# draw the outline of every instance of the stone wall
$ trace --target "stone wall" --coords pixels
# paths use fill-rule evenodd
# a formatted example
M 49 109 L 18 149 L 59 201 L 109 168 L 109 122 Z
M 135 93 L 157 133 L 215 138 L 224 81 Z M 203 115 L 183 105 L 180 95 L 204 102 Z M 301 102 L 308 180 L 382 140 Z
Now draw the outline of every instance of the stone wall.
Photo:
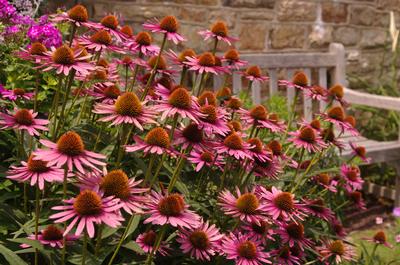
M 220 19 L 226 21 L 233 35 L 241 37 L 237 47 L 242 53 L 255 53 L 302 51 L 313 51 L 326 50 L 330 42 L 342 42 L 346 47 L 348 62 L 347 73 L 357 75 L 372 81 L 376 80 L 381 63 L 388 67 L 392 55 L 386 53 L 387 59 L 383 59 L 384 51 L 388 50 L 390 39 L 388 34 L 389 14 L 392 10 L 396 12 L 396 17 L 400 22 L 400 0 L 172 0 L 168 1 L 154 0 L 83 0 L 96 20 L 108 13 L 113 12 L 121 15 L 125 22 L 133 25 L 136 31 L 140 31 L 140 23 L 154 17 L 160 17 L 170 14 L 174 15 L 181 21 L 181 32 L 190 39 L 185 45 L 199 50 L 207 48 L 196 32 L 209 26 L 213 22 Z M 352 82 L 353 88 L 360 84 Z

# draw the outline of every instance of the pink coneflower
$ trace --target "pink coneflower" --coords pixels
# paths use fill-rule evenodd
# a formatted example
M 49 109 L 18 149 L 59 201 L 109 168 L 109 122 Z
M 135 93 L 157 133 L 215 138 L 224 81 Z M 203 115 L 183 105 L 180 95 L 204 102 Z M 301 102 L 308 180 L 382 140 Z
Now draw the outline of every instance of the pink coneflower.
M 143 181 L 139 180 L 137 181 L 133 178 L 129 179 L 125 172 L 121 170 L 116 169 L 109 172 L 105 172 L 104 176 L 98 172 L 88 172 L 84 174 L 79 174 L 78 179 L 81 184 L 81 190 L 99 190 L 103 193 L 105 197 L 112 196 L 119 199 L 119 203 L 121 204 L 123 209 L 129 214 L 143 213 L 143 203 L 145 202 L 145 198 L 139 195 L 149 190 L 146 188 L 139 188 L 138 185 Z
M 267 76 L 263 76 L 261 72 L 261 69 L 257 66 L 251 66 L 247 68 L 245 72 L 241 72 L 241 73 L 244 77 L 250 81 L 254 81 L 263 82 L 267 81 L 269 79 Z
M 124 54 L 125 52 L 123 49 L 115 45 L 113 45 L 113 40 L 110 34 L 105 30 L 101 30 L 92 34 L 91 36 L 87 35 L 83 35 L 78 38 L 77 37 L 77 42 L 82 46 L 89 50 L 93 51 L 94 52 L 105 52 L 105 51 L 121 53 Z
M 302 250 L 304 250 L 304 247 L 310 247 L 313 245 L 312 241 L 306 238 L 304 234 L 304 227 L 302 223 L 298 222 L 293 222 L 289 223 L 282 223 L 278 228 L 277 233 L 280 237 L 282 241 L 282 243 L 287 244 L 291 247 L 295 246 L 295 244 Z
M 194 228 L 184 229 L 180 229 L 178 235 L 177 242 L 181 244 L 180 247 L 183 253 L 190 253 L 190 257 L 194 258 L 198 260 L 210 260 L 210 256 L 214 256 L 219 250 L 220 244 L 220 240 L 224 237 L 220 233 L 218 228 L 214 224 L 209 226 L 209 222 L 205 222 Z
M 170 51 L 166 52 L 167 57 L 169 58 L 173 65 L 184 67 L 187 67 L 186 61 L 187 63 L 188 61 L 187 57 L 188 58 L 196 58 L 196 54 L 194 50 L 192 49 L 184 49 L 179 55 L 174 52 L 173 50 L 168 50 Z
M 220 73 L 225 71 L 224 67 L 220 66 L 217 65 L 215 56 L 210 52 L 206 52 L 197 57 L 186 57 L 186 61 L 185 63 L 189 68 L 189 70 L 194 71 L 201 74 L 204 73 L 211 73 L 217 75 Z
M 169 95 L 168 99 L 164 99 L 160 100 L 157 106 L 157 111 L 161 112 L 161 120 L 165 120 L 168 117 L 172 117 L 178 115 L 184 118 L 188 118 L 198 124 L 198 120 L 201 115 L 199 111 L 199 106 L 197 102 L 195 97 L 191 96 L 188 90 L 182 87 L 178 87 Z
M 345 147 L 346 146 L 344 142 L 337 139 L 336 135 L 335 137 L 335 132 L 333 128 L 328 128 L 330 127 L 323 129 L 322 130 L 320 133 L 321 137 L 328 146 L 335 146 L 340 149 L 338 150 L 343 150 Z
M 315 100 L 322 101 L 327 101 L 328 95 L 328 91 L 324 88 L 320 86 L 316 85 L 312 86 L 309 89 L 305 90 L 305 95 L 310 98 Z
M 274 179 L 278 179 L 279 173 L 280 175 L 283 171 L 279 161 L 277 158 L 270 158 L 272 159 L 267 159 L 264 161 L 260 161 L 259 159 L 255 159 L 253 165 L 252 164 L 254 174 L 259 177 L 264 178 Z
M 336 218 L 334 218 L 330 223 L 332 231 L 336 234 L 335 235 L 341 238 L 345 237 L 347 234 L 345 230 L 341 221 Z
M 291 248 L 290 247 L 285 245 L 278 249 L 271 251 L 271 255 L 275 258 L 274 264 L 277 265 L 298 265 L 302 264 L 299 262 L 301 262 L 300 258 L 292 254 Z
M 363 146 L 359 146 L 354 143 L 350 142 L 349 143 L 349 144 L 352 150 L 351 155 L 352 153 L 353 157 L 358 157 L 363 161 L 366 163 L 369 163 L 371 160 L 371 158 L 366 156 L 366 148 Z
M 266 205 L 265 209 L 268 214 L 272 217 L 272 219 L 276 220 L 280 218 L 284 220 L 291 220 L 295 221 L 295 218 L 302 220 L 302 216 L 305 214 L 300 211 L 301 206 L 295 198 L 293 194 L 289 192 L 285 192 L 280 190 L 273 186 L 270 191 L 261 186 L 258 186 L 258 191 L 261 197 L 261 198 L 265 199 L 265 203 Z
M 35 160 L 32 154 L 25 163 L 25 161 L 21 162 L 22 166 L 18 167 L 12 165 L 7 173 L 7 178 L 21 182 L 30 182 L 30 185 L 33 186 L 37 183 L 39 187 L 42 191 L 44 188 L 45 181 L 50 183 L 55 182 L 62 182 L 64 177 L 64 171 L 61 169 L 54 166 L 47 166 L 47 162 L 40 160 Z
M 88 190 L 83 190 L 77 197 L 64 201 L 67 205 L 51 207 L 53 210 L 62 211 L 52 215 L 48 218 L 55 219 L 55 223 L 61 223 L 73 219 L 64 232 L 64 236 L 77 225 L 75 235 L 81 235 L 85 228 L 90 238 L 94 238 L 95 231 L 94 224 L 99 224 L 104 223 L 109 226 L 115 228 L 119 226 L 124 219 L 121 215 L 119 210 L 122 206 L 119 202 L 119 200 L 111 196 L 109 197 L 103 197 L 94 191 Z
M 231 42 L 238 41 L 239 39 L 228 35 L 228 29 L 225 23 L 221 21 L 218 21 L 212 25 L 211 30 L 203 30 L 198 32 L 198 34 L 202 36 L 205 40 L 211 39 L 215 39 L 219 41 L 223 41 L 225 42 L 229 45 L 231 45 Z
M 124 26 L 124 27 L 123 31 L 119 25 L 119 23 L 118 18 L 114 15 L 109 14 L 111 15 L 107 15 L 100 20 L 100 25 L 98 25 L 98 29 L 107 31 L 109 34 L 116 38 L 116 40 L 120 42 L 124 41 L 133 37 L 133 32 L 132 28 L 129 27 L 131 26 Z
M 16 55 L 20 58 L 27 61 L 31 61 L 37 64 L 39 64 L 43 58 L 44 54 L 47 50 L 46 46 L 39 42 L 32 42 L 26 49 L 21 47 L 20 51 L 16 52 Z
M 19 99 L 29 100 L 33 98 L 34 94 L 35 93 L 30 92 L 26 92 L 24 89 L 20 88 L 14 88 L 16 89 L 8 90 L 4 90 L 0 92 L 1 96 L 6 99 L 8 99 L 12 101 Z
M 352 191 L 347 194 L 349 200 L 356 206 L 360 209 L 364 210 L 365 208 L 366 210 L 366 205 L 363 199 L 362 193 L 358 191 Z
M 136 36 L 134 42 L 133 42 L 129 44 L 130 50 L 135 52 L 139 51 L 141 54 L 146 55 L 155 55 L 159 53 L 160 49 L 157 45 L 153 45 L 151 44 L 153 40 L 151 36 L 148 32 L 139 32 Z
M 223 58 L 222 61 L 227 63 L 229 68 L 238 70 L 241 68 L 242 68 L 248 64 L 247 61 L 241 60 L 240 59 L 239 52 L 235 49 L 231 49 L 226 52 L 225 53 Z
M 334 193 L 338 192 L 337 191 L 337 187 L 336 189 L 337 183 L 337 181 L 330 177 L 328 174 L 325 173 L 321 173 L 311 178 L 313 179 L 313 180 L 326 189 Z
M 37 238 L 40 244 L 44 245 L 48 245 L 53 248 L 63 248 L 63 243 L 64 239 L 63 230 L 60 229 L 54 225 L 49 225 L 43 230 L 38 233 Z M 74 240 L 75 241 L 80 237 L 73 235 L 65 235 L 65 240 L 66 244 L 72 244 Z M 32 240 L 36 240 L 36 238 L 35 234 L 28 235 L 28 239 Z M 22 249 L 23 248 L 27 248 L 31 247 L 30 245 L 26 244 L 21 244 Z
M 344 99 L 344 87 L 340 85 L 337 84 L 328 89 L 329 94 L 329 98 L 332 100 L 335 100 L 339 102 L 342 106 L 348 106 L 348 101 L 347 103 Z
M 247 142 L 243 141 L 243 140 L 239 134 L 235 132 L 233 132 L 225 138 L 223 142 L 218 144 L 214 149 L 218 154 L 226 154 L 240 160 L 247 158 L 251 160 L 253 159 L 251 155 L 248 150 L 249 150 L 251 146 Z
M 389 248 L 393 248 L 393 247 L 387 240 L 387 238 L 385 232 L 381 230 L 381 231 L 376 232 L 376 234 L 371 238 L 363 238 L 364 240 L 375 243 L 379 245 L 383 245 Z
M 322 149 L 326 147 L 326 145 L 323 141 L 320 135 L 317 134 L 315 130 L 309 127 L 303 127 L 294 132 L 289 132 L 289 133 L 292 137 L 288 139 L 288 141 L 293 143 L 297 148 L 303 148 L 309 152 L 318 152 L 322 150 Z
M 136 242 L 142 249 L 145 253 L 151 253 L 153 250 L 154 245 L 156 241 L 157 235 L 153 230 L 149 230 L 148 232 L 145 232 L 141 234 L 137 237 Z M 157 252 L 163 256 L 166 256 L 171 249 L 166 241 L 161 241 L 160 245 L 155 253 L 157 253 Z
M 75 51 L 66 45 L 64 45 L 57 48 L 52 47 L 50 51 L 44 52 L 45 56 L 41 64 L 36 68 L 44 68 L 43 71 L 56 70 L 57 74 L 69 75 L 70 71 L 75 70 L 77 74 L 82 75 L 87 75 L 96 68 L 95 66 L 86 61 L 93 56 L 89 54 L 85 56 L 82 56 L 83 49 L 76 49 Z
M 148 211 L 145 213 L 150 215 L 144 222 L 145 224 L 150 223 L 158 225 L 163 225 L 168 224 L 174 227 L 180 227 L 185 228 L 195 227 L 199 225 L 200 220 L 200 216 L 188 209 L 189 207 L 185 202 L 182 195 L 176 193 L 170 194 L 164 194 L 151 191 L 151 193 L 149 196 L 149 201 L 146 205 Z
M 222 240 L 221 247 L 222 251 L 226 254 L 226 258 L 230 260 L 234 260 L 235 264 L 242 265 L 261 265 L 266 263 L 270 264 L 273 263 L 269 260 L 270 254 L 264 251 L 261 240 L 253 238 L 246 234 L 242 234 L 240 233 L 236 234 L 231 233 Z
M 92 90 L 88 90 L 87 93 L 95 98 L 95 100 L 99 101 L 105 104 L 114 104 L 117 99 L 121 94 L 121 92 L 118 86 L 114 84 L 106 85 L 105 85 L 101 83 L 98 83 L 93 86 Z
M 349 261 L 350 262 L 355 260 L 354 258 L 356 254 L 352 247 L 346 244 L 341 240 L 337 240 L 333 241 L 329 240 L 325 242 L 323 247 L 317 247 L 317 249 L 321 255 L 321 260 L 327 262 L 329 262 L 329 264 L 336 263 L 334 264 L 339 264 L 345 261 Z
M 86 150 L 83 142 L 80 136 L 76 132 L 70 131 L 65 133 L 58 139 L 57 143 L 42 139 L 40 143 L 50 149 L 40 149 L 34 152 L 35 159 L 47 161 L 49 166 L 57 165 L 57 167 L 67 166 L 68 170 L 72 171 L 75 166 L 79 172 L 84 173 L 85 171 L 83 166 L 89 167 L 95 170 L 98 170 L 96 165 L 101 166 L 107 165 L 105 163 L 98 160 L 99 159 L 103 159 L 106 157 L 104 155 L 92 152 Z
M 323 219 L 329 222 L 334 219 L 334 214 L 331 209 L 327 208 L 323 200 L 319 198 L 320 199 L 309 199 L 303 198 L 303 200 L 305 204 L 303 208 L 305 212 L 306 212 L 321 219 Z
M 272 223 L 266 218 L 264 218 L 264 219 L 257 222 L 246 223 L 240 227 L 250 236 L 250 237 L 255 238 L 262 240 L 264 244 L 266 243 L 267 239 L 270 240 L 274 241 L 276 240 L 272 237 L 275 233 L 273 229 L 272 228 Z
M 227 117 L 228 113 L 224 109 L 207 103 L 199 108 L 202 115 L 199 122 L 199 127 L 202 128 L 207 135 L 217 134 L 223 136 L 227 134 L 230 130 L 227 124 Z
M 364 182 L 360 175 L 360 169 L 356 166 L 352 166 L 344 164 L 341 167 L 341 174 L 345 180 L 346 181 L 345 186 L 348 192 L 349 191 L 358 190 L 362 189 L 363 184 Z
M 88 21 L 89 17 L 87 9 L 82 5 L 78 4 L 71 8 L 68 12 L 64 12 L 56 14 L 56 15 L 51 17 L 51 21 L 58 23 L 70 22 L 71 23 L 78 27 L 84 26 L 90 28 L 97 28 L 99 24 L 92 22 Z
M 166 16 L 160 21 L 159 21 L 155 19 L 152 21 L 143 24 L 143 28 L 152 32 L 161 33 L 165 34 L 167 39 L 173 41 L 176 45 L 180 42 L 185 40 L 185 38 L 177 32 L 179 27 L 179 24 L 177 20 L 174 16 Z
M 209 145 L 209 142 L 205 140 L 203 128 L 202 130 L 198 124 L 191 122 L 193 123 L 189 123 L 186 127 L 180 129 L 176 129 L 174 135 L 174 140 L 173 144 L 176 145 L 180 145 L 182 149 L 186 149 L 190 146 L 191 147 L 195 150 L 200 150 Z
M 211 105 L 216 106 L 218 105 L 218 101 L 216 97 L 214 92 L 212 91 L 206 90 L 202 92 L 200 96 L 198 96 L 198 100 L 197 100 L 200 106 Z
M 125 123 L 133 125 L 143 131 L 143 124 L 158 124 L 154 119 L 157 113 L 150 107 L 146 106 L 146 102 L 141 102 L 134 92 L 125 92 L 124 94 L 120 95 L 117 99 L 114 104 L 97 103 L 93 112 L 97 114 L 102 114 L 107 116 L 99 119 L 99 121 L 108 122 L 112 121 L 111 125 L 117 125 Z
M 260 221 L 265 219 L 266 215 L 266 206 L 261 200 L 254 192 L 254 190 L 250 192 L 241 193 L 238 187 L 236 187 L 236 197 L 228 190 L 222 191 L 218 199 L 219 200 L 218 204 L 222 209 L 226 215 L 230 215 L 236 218 L 238 218 L 242 221 L 250 223 L 255 223 L 260 224 Z
M 173 156 L 176 151 L 172 150 L 171 144 L 168 133 L 166 130 L 160 127 L 156 127 L 149 131 L 143 140 L 137 136 L 133 136 L 136 143 L 134 144 L 125 146 L 127 152 L 135 152 L 141 150 L 146 154 L 150 153 L 151 154 L 156 154 L 161 155 L 164 153 L 166 153 Z
M 293 76 L 292 81 L 286 80 L 278 80 L 278 84 L 281 85 L 288 87 L 292 87 L 297 89 L 300 90 L 306 90 L 310 88 L 310 87 L 308 84 L 308 79 L 306 75 L 302 72 L 298 72 Z
M 319 119 L 315 119 L 309 122 L 310 121 L 306 121 L 303 117 L 300 122 L 298 124 L 302 127 L 309 127 L 317 131 L 317 132 L 321 132 L 321 123 Z
M 321 116 L 324 120 L 329 122 L 335 125 L 340 128 L 342 133 L 346 131 L 351 133 L 352 135 L 356 136 L 359 134 L 357 130 L 346 120 L 346 115 L 344 109 L 340 106 L 333 106 L 328 110 L 326 114 L 325 113 L 321 114 Z
M 33 110 L 23 109 L 14 109 L 14 115 L 8 110 L 9 114 L 0 113 L 0 125 L 3 126 L 1 129 L 10 128 L 20 130 L 25 130 L 30 134 L 28 135 L 35 136 L 33 135 L 39 136 L 40 134 L 38 130 L 44 131 L 48 131 L 48 127 L 44 127 L 50 122 L 48 120 L 42 119 L 37 119 L 38 112 L 33 112 Z
M 214 166 L 221 168 L 223 159 L 221 156 L 216 155 L 211 152 L 207 151 L 202 151 L 198 150 L 194 149 L 196 150 L 192 150 L 188 158 L 188 161 L 195 165 L 195 171 L 198 172 L 205 166 L 205 167 L 210 168 Z
M 257 160 L 263 162 L 269 160 L 269 161 L 272 160 L 271 154 L 269 151 L 269 149 L 264 148 L 264 143 L 258 138 L 251 138 L 247 140 L 247 143 L 249 143 L 251 147 L 250 146 L 249 152 L 255 160 Z

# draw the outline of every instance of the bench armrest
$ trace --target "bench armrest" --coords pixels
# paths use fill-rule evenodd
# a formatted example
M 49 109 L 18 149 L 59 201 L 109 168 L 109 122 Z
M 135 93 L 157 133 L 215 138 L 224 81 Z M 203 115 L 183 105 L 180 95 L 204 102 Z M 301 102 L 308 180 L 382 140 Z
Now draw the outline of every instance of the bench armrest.
M 380 108 L 384 109 L 400 111 L 400 98 L 385 96 L 370 94 L 357 91 L 347 88 L 345 88 L 344 93 L 345 97 L 344 95 L 345 100 L 349 102 L 349 103 Z

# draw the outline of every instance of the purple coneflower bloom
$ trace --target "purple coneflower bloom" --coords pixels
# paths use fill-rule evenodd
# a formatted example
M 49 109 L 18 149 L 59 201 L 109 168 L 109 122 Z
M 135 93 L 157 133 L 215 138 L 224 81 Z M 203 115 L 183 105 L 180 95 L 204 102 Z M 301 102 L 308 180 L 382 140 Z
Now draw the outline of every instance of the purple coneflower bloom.
M 23 109 L 18 110 L 14 109 L 15 114 L 9 113 L 10 114 L 0 113 L 0 121 L 1 129 L 10 128 L 20 130 L 25 130 L 30 134 L 28 135 L 35 136 L 33 135 L 39 136 L 40 134 L 38 130 L 48 131 L 48 127 L 44 127 L 50 122 L 48 120 L 42 119 L 36 119 L 38 113 L 34 113 L 33 110 Z
M 113 45 L 113 40 L 110 34 L 105 30 L 101 30 L 94 33 L 90 36 L 87 35 L 83 35 L 78 38 L 77 39 L 77 43 L 85 48 L 94 52 L 105 52 L 103 51 L 115 52 L 124 54 L 125 52 L 123 49 L 115 45 Z
M 352 166 L 344 164 L 341 167 L 341 174 L 345 180 L 346 181 L 345 186 L 348 192 L 349 191 L 358 190 L 362 189 L 363 184 L 364 182 L 360 175 L 360 169 L 356 166 Z
M 352 152 L 351 152 L 354 157 L 359 157 L 363 162 L 368 163 L 371 161 L 371 158 L 366 156 L 366 148 L 363 146 L 359 146 L 354 143 L 350 142 L 349 144 L 352 150 Z
M 393 248 L 393 247 L 387 240 L 387 238 L 385 232 L 381 230 L 381 231 L 376 232 L 374 236 L 371 238 L 364 238 L 364 240 L 375 243 L 381 245 L 383 245 L 389 248 Z
M 164 153 L 174 156 L 176 151 L 172 149 L 171 144 L 168 133 L 166 130 L 160 127 L 157 127 L 150 130 L 145 137 L 144 141 L 137 136 L 133 136 L 136 143 L 134 144 L 125 146 L 126 152 L 135 152 L 141 150 L 146 154 L 150 153 L 151 154 L 156 154 L 161 155 Z
M 193 148 L 195 150 L 201 150 L 210 145 L 210 143 L 206 140 L 203 129 L 201 129 L 199 125 L 193 122 L 187 125 L 187 126 L 180 129 L 176 129 L 174 133 L 174 140 L 173 144 L 176 145 L 180 145 L 183 150 L 188 148 L 189 146 Z
M 324 246 L 320 247 L 317 247 L 317 249 L 321 255 L 321 260 L 327 262 L 326 264 L 332 264 L 333 261 L 335 264 L 339 264 L 345 261 L 349 261 L 350 262 L 355 260 L 354 258 L 356 254 L 352 247 L 346 244 L 341 240 L 328 240 L 324 242 Z
M 251 148 L 250 144 L 244 141 L 243 140 L 239 134 L 235 132 L 233 132 L 233 133 L 227 136 L 222 143 L 217 143 L 218 145 L 213 149 L 219 154 L 226 154 L 235 158 L 239 160 L 242 160 L 246 158 L 253 160 L 253 159 L 250 153 L 249 154 L 249 149 Z
M 51 219 L 55 219 L 55 223 L 61 223 L 73 219 L 69 224 L 64 232 L 64 236 L 66 235 L 77 225 L 75 235 L 79 236 L 85 228 L 90 238 L 94 238 L 95 231 L 94 224 L 99 224 L 104 223 L 111 227 L 115 228 L 119 226 L 124 219 L 119 210 L 122 206 L 119 202 L 119 200 L 111 196 L 107 197 L 104 197 L 94 191 L 88 190 L 83 190 L 77 197 L 64 201 L 67 205 L 51 207 L 53 210 L 61 211 L 50 216 Z
M 327 101 L 328 97 L 328 90 L 320 86 L 316 85 L 312 86 L 308 89 L 304 91 L 305 95 L 309 98 L 320 101 Z
M 151 253 L 153 250 L 153 248 L 157 238 L 157 234 L 152 230 L 147 231 L 149 232 L 145 232 L 141 234 L 136 238 L 136 242 L 142 249 L 145 253 Z M 161 241 L 160 245 L 155 253 L 159 253 L 163 256 L 164 256 L 168 255 L 168 251 L 171 250 L 171 249 L 166 241 Z
M 336 189 L 337 183 L 337 181 L 330 177 L 328 174 L 325 173 L 321 173 L 311 178 L 313 179 L 313 180 L 326 189 L 334 193 L 338 192 L 337 191 L 337 187 Z
M 311 87 L 308 84 L 308 79 L 306 75 L 302 72 L 298 72 L 293 76 L 292 81 L 286 80 L 278 80 L 278 84 L 281 85 L 288 87 L 292 87 L 299 90 L 307 90 Z
M 267 159 L 264 161 L 260 161 L 259 159 L 255 159 L 253 164 L 249 166 L 253 167 L 253 171 L 255 175 L 262 178 L 277 179 L 278 179 L 279 174 L 283 172 L 281 167 L 280 162 L 277 158 L 273 157 L 275 158 Z
M 246 223 L 240 227 L 250 236 L 250 237 L 259 239 L 263 241 L 264 245 L 265 245 L 267 240 L 270 240 L 275 241 L 274 237 L 273 236 L 275 233 L 273 228 L 272 230 L 272 223 L 269 219 L 265 218 L 264 219 L 257 222 Z
M 366 209 L 366 205 L 363 199 L 362 193 L 358 191 L 352 191 L 347 194 L 348 197 L 351 202 L 360 209 L 362 209 L 362 210 Z
M 230 130 L 227 124 L 227 117 L 228 113 L 222 108 L 210 104 L 206 104 L 202 106 L 201 105 L 200 110 L 201 114 L 203 114 L 199 121 L 199 127 L 202 128 L 207 135 L 217 134 L 223 136 L 227 134 Z
M 231 45 L 231 42 L 238 41 L 239 39 L 228 35 L 228 29 L 225 23 L 221 21 L 217 21 L 216 23 L 212 25 L 211 30 L 203 30 L 198 32 L 198 34 L 202 36 L 205 40 L 211 39 L 215 39 L 219 41 L 223 41 L 227 43 L 229 45 Z
M 244 77 L 250 81 L 254 81 L 263 82 L 267 81 L 269 79 L 267 76 L 263 76 L 261 72 L 261 69 L 257 66 L 251 66 L 247 68 L 245 72 L 241 72 L 241 73 Z
M 326 147 L 326 145 L 320 135 L 317 134 L 315 130 L 309 127 L 304 127 L 294 132 L 289 132 L 289 133 L 292 137 L 288 139 L 288 141 L 293 143 L 297 148 L 303 148 L 309 152 L 318 152 L 322 150 L 322 149 Z
M 160 49 L 157 45 L 153 45 L 151 44 L 153 40 L 151 36 L 148 32 L 139 32 L 136 36 L 134 41 L 131 43 L 129 43 L 130 50 L 134 52 L 135 52 L 139 51 L 141 54 L 146 55 L 155 55 L 159 53 Z
M 317 199 L 309 199 L 303 198 L 303 200 L 305 204 L 303 208 L 305 212 L 306 212 L 321 219 L 323 219 L 329 222 L 334 219 L 334 214 L 331 209 L 327 208 L 323 200 L 319 198 Z
M 220 168 L 221 168 L 223 159 L 220 155 L 216 155 L 208 151 L 204 151 L 198 150 L 194 149 L 196 150 L 192 150 L 187 160 L 195 165 L 195 171 L 198 172 L 205 166 L 209 168 L 210 168 L 215 165 L 216 166 Z
M 238 69 L 242 68 L 248 64 L 248 62 L 240 59 L 238 51 L 235 49 L 231 49 L 226 52 L 225 53 L 223 59 L 222 57 L 222 62 L 226 62 L 227 63 L 229 68 L 238 70 Z
M 295 244 L 302 250 L 304 250 L 304 247 L 310 247 L 313 245 L 312 241 L 306 238 L 304 234 L 304 227 L 302 223 L 298 222 L 293 222 L 289 223 L 282 223 L 278 228 L 277 233 L 280 237 L 282 241 L 282 243 L 287 244 L 291 247 L 295 246 Z
M 291 249 L 289 246 L 285 245 L 280 248 L 272 251 L 271 250 L 271 254 L 275 259 L 274 264 L 277 265 L 298 265 L 302 264 L 299 262 L 301 262 L 300 258 L 292 254 Z
M 87 94 L 95 98 L 96 101 L 100 101 L 102 103 L 111 105 L 114 104 L 117 99 L 121 94 L 121 92 L 118 86 L 114 84 L 106 85 L 102 83 L 96 83 L 91 90 L 86 90 Z
M 194 71 L 201 74 L 205 73 L 209 73 L 217 75 L 222 72 L 224 72 L 227 70 L 222 66 L 218 66 L 216 60 L 215 56 L 211 53 L 210 52 L 206 52 L 197 57 L 186 57 L 186 61 L 185 63 L 189 68 L 189 70 Z
M 65 12 L 59 13 L 49 19 L 52 21 L 58 23 L 70 22 L 71 23 L 78 27 L 84 26 L 90 28 L 97 28 L 99 24 L 92 22 L 91 22 L 87 19 L 89 18 L 87 10 L 83 5 L 78 4 L 73 7 L 67 12 Z
M 26 92 L 24 89 L 20 88 L 16 88 L 11 90 L 6 90 L 6 89 L 0 92 L 1 96 L 6 99 L 8 99 L 12 101 L 14 101 L 18 99 L 22 99 L 29 100 L 33 98 L 34 94 L 33 92 Z
M 49 225 L 43 230 L 38 233 L 37 238 L 40 244 L 44 245 L 48 245 L 53 248 L 62 248 L 64 247 L 63 243 L 64 239 L 63 231 L 54 225 Z M 67 234 L 69 235 L 65 235 L 65 240 L 66 244 L 71 244 L 80 237 L 76 236 Z M 28 239 L 35 240 L 36 240 L 36 234 L 32 234 L 28 236 Z M 27 248 L 31 247 L 30 245 L 26 244 L 21 244 L 22 249 L 23 248 Z
M 179 27 L 179 23 L 175 17 L 173 16 L 165 16 L 160 22 L 156 19 L 153 20 L 143 24 L 143 28 L 152 32 L 161 33 L 162 33 L 166 35 L 166 39 L 170 40 L 177 44 L 182 41 L 185 41 L 185 38 L 177 32 Z

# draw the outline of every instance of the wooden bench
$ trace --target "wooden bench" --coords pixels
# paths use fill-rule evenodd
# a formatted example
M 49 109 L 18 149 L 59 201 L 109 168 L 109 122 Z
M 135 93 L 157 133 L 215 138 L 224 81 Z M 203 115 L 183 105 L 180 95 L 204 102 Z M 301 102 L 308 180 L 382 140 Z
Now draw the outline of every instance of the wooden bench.
M 269 96 L 278 94 L 278 79 L 285 79 L 290 80 L 297 70 L 302 70 L 309 78 L 309 80 L 315 80 L 314 84 L 318 84 L 326 88 L 336 84 L 347 85 L 346 78 L 346 64 L 345 51 L 343 45 L 338 43 L 332 43 L 329 48 L 329 52 L 323 53 L 301 53 L 257 54 L 245 54 L 241 55 L 241 59 L 248 61 L 250 65 L 258 65 L 261 69 L 268 69 L 269 83 L 266 88 L 257 83 L 252 84 L 251 94 L 254 104 L 261 104 L 266 98 L 265 93 Z M 359 136 L 345 139 L 366 147 L 368 154 L 372 159 L 371 163 L 376 163 L 385 162 L 395 167 L 398 175 L 396 179 L 396 189 L 379 186 L 372 183 L 366 182 L 364 186 L 365 192 L 384 197 L 395 201 L 395 206 L 400 206 L 400 136 L 397 141 L 379 142 Z M 400 111 L 400 98 L 395 98 L 364 93 L 345 88 L 345 100 L 351 104 L 368 106 L 390 110 Z M 314 112 L 320 110 L 324 110 L 326 106 L 324 102 L 316 102 L 303 96 L 303 115 L 306 120 L 311 120 Z M 242 87 L 242 79 L 239 74 L 235 74 L 232 79 L 234 92 L 238 92 Z M 286 94 L 288 108 L 294 100 L 294 89 L 287 89 Z M 214 87 L 219 88 L 222 84 L 222 78 L 214 78 Z M 350 154 L 350 150 L 344 150 L 342 155 L 347 156 Z

